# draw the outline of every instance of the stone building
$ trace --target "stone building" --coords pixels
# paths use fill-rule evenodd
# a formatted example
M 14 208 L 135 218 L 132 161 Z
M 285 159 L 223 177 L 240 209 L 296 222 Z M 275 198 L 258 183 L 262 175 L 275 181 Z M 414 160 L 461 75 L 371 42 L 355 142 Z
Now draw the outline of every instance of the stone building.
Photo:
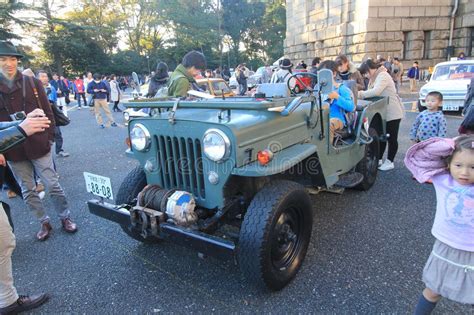
M 332 58 L 341 53 L 348 55 L 354 62 L 360 62 L 370 57 L 374 59 L 377 55 L 399 57 L 406 65 L 410 65 L 411 61 L 418 60 L 422 68 L 426 68 L 453 56 L 457 56 L 462 51 L 470 58 L 474 58 L 474 0 L 287 0 L 287 30 L 285 42 L 285 55 L 295 61 L 304 60 L 308 63 L 316 56 Z M 455 18 L 451 17 L 457 3 Z

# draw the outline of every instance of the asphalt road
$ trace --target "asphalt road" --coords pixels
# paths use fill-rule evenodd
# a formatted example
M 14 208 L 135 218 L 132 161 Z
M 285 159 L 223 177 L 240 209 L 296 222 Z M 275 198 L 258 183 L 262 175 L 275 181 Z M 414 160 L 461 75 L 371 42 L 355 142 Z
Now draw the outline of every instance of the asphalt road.
M 123 126 L 99 130 L 91 111 L 83 109 L 69 111 L 72 123 L 63 129 L 64 149 L 71 153 L 70 157 L 57 159 L 60 181 L 67 194 L 72 214 L 79 227 L 78 234 L 64 234 L 57 219 L 52 220 L 54 232 L 45 243 L 34 240 L 39 225 L 19 198 L 8 200 L 12 207 L 16 227 L 17 247 L 13 256 L 15 283 L 20 294 L 48 291 L 52 296 L 51 300 L 35 312 L 52 313 L 116 314 L 169 312 L 176 313 L 359 313 L 363 314 L 386 313 L 411 313 L 423 287 L 421 280 L 422 270 L 434 241 L 430 233 L 435 211 L 435 194 L 432 185 L 415 183 L 402 163 L 402 159 L 409 145 L 408 130 L 417 113 L 408 112 L 401 125 L 399 153 L 395 162 L 397 169 L 380 174 L 374 187 L 369 192 L 347 191 L 342 195 L 323 193 L 313 196 L 315 217 L 311 244 L 304 265 L 293 282 L 280 292 L 272 293 L 258 291 L 244 281 L 236 264 L 210 258 L 202 259 L 193 251 L 166 241 L 158 245 L 144 245 L 126 236 L 117 225 L 91 215 L 84 204 L 92 196 L 86 192 L 83 175 L 84 171 L 110 177 L 116 193 L 121 181 L 136 162 L 124 157 L 126 130 Z M 443 300 L 436 309 L 436 314 L 474 314 L 474 308 Z M 455 136 L 460 117 L 448 117 L 449 135 Z M 122 121 L 120 113 L 113 113 L 118 123 Z M 49 214 L 54 216 L 54 210 L 48 209 Z

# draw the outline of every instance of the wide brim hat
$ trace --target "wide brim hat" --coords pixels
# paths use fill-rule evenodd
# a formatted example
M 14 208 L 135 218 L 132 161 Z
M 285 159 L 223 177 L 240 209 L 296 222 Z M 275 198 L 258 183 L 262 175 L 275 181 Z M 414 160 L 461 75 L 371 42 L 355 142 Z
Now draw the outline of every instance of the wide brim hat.
M 285 58 L 281 61 L 280 68 L 285 69 L 291 69 L 289 68 L 293 67 L 293 65 L 290 60 L 291 59 Z
M 13 56 L 19 58 L 23 58 L 24 56 L 18 52 L 16 48 L 11 42 L 3 40 L 1 40 L 0 43 L 0 56 Z

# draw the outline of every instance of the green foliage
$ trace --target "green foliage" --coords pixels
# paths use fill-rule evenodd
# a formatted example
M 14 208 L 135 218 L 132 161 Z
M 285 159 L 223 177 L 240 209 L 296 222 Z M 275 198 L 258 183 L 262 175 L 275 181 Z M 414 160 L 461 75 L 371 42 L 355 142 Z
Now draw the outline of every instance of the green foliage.
M 15 24 L 19 25 L 26 23 L 18 19 L 13 15 L 14 12 L 25 8 L 25 7 L 22 3 L 12 2 L 6 1 L 8 2 L 0 2 L 0 40 L 19 39 L 21 38 L 17 34 L 13 33 L 11 27 Z
M 38 54 L 33 64 L 47 66 L 54 71 L 70 73 L 80 73 L 86 71 L 97 71 L 105 73 L 128 74 L 133 71 L 144 73 L 154 69 L 159 61 L 165 61 L 172 70 L 189 50 L 198 50 L 205 54 L 209 68 L 216 68 L 225 63 L 232 67 L 244 61 L 254 69 L 266 62 L 272 62 L 283 55 L 283 41 L 286 29 L 286 12 L 284 0 L 127 0 L 78 0 L 75 9 L 60 18 L 56 14 L 58 6 L 53 8 L 51 0 L 41 0 L 41 5 L 38 9 L 43 16 L 47 27 L 41 26 L 41 43 L 45 53 Z M 0 7 L 0 22 L 5 30 L 6 19 L 2 20 L 2 7 Z M 124 43 L 128 49 L 122 49 Z
M 108 73 L 120 75 L 130 74 L 138 69 L 146 69 L 146 60 L 135 51 L 128 50 L 126 51 L 120 51 L 111 56 L 111 61 Z
M 57 57 L 61 59 L 62 69 L 56 69 L 53 65 L 53 70 L 61 73 L 63 69 L 64 73 L 75 73 L 85 71 L 100 72 L 109 65 L 109 58 L 104 52 L 102 47 L 90 36 L 91 30 L 72 24 L 62 24 L 55 27 L 53 31 L 48 31 L 43 45 L 45 50 L 58 52 Z

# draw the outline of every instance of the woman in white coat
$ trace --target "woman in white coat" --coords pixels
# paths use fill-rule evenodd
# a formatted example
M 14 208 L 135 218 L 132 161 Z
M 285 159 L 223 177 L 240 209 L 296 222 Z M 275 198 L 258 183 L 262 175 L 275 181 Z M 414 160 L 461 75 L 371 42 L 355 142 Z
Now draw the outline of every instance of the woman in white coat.
M 387 142 L 383 141 L 380 145 L 379 164 L 379 170 L 386 171 L 394 168 L 394 159 L 398 149 L 398 133 L 401 120 L 404 116 L 404 109 L 400 99 L 396 91 L 396 87 L 392 78 L 385 67 L 369 59 L 363 63 L 358 70 L 364 76 L 368 76 L 369 80 L 368 90 L 358 92 L 358 98 L 361 99 L 379 96 L 388 97 L 389 101 L 386 110 L 386 131 L 389 136 Z M 386 144 L 388 141 L 388 150 L 387 159 L 382 164 L 382 158 L 387 145 Z
M 120 101 L 120 97 L 122 93 L 119 87 L 119 83 L 117 82 L 115 74 L 111 76 L 110 87 L 111 92 L 110 96 L 110 100 L 114 103 L 113 110 L 114 111 L 121 112 L 121 111 L 118 107 L 118 105 Z

